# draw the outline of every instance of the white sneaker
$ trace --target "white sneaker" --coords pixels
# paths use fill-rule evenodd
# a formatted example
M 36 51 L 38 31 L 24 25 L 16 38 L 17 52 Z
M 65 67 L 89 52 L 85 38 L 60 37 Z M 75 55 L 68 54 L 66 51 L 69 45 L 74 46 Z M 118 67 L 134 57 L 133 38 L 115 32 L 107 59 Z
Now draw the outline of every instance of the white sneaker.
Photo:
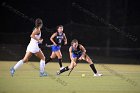
M 96 77 L 101 76 L 103 75 L 98 73 L 97 73 L 93 75 Z
M 49 75 L 48 74 L 44 72 L 42 74 L 40 71 L 40 77 L 44 77 Z
M 12 77 L 13 77 L 13 76 L 15 72 L 14 68 L 12 66 L 10 69 L 10 73 Z
M 61 67 L 60 70 L 61 70 L 65 67 Z

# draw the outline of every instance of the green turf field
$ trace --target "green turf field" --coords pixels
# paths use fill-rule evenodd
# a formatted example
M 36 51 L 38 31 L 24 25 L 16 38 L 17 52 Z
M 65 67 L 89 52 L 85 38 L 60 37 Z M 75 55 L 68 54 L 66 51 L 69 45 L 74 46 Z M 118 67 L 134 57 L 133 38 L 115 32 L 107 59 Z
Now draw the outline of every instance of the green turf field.
M 39 63 L 35 62 L 31 62 L 27 64 L 24 64 L 21 68 L 17 70 L 14 76 L 15 77 L 11 77 L 9 72 L 9 68 L 15 64 L 17 62 L 12 62 L 0 61 L 0 93 L 49 93 L 140 93 L 140 65 L 136 65 L 114 64 L 95 64 L 96 67 L 99 72 L 103 74 L 103 76 L 101 77 L 93 77 L 92 72 L 90 69 L 88 64 L 84 64 L 80 63 L 78 65 L 73 71 L 70 76 L 67 76 L 68 72 L 61 74 L 63 75 L 57 76 L 55 74 L 59 67 L 58 63 L 51 63 L 47 64 L 46 69 L 49 75 L 48 77 L 39 77 L 39 73 L 38 69 L 33 68 L 32 64 L 39 68 Z M 81 73 L 86 75 L 85 77 L 81 77 Z M 68 64 L 69 63 L 65 63 L 62 65 L 67 66 Z

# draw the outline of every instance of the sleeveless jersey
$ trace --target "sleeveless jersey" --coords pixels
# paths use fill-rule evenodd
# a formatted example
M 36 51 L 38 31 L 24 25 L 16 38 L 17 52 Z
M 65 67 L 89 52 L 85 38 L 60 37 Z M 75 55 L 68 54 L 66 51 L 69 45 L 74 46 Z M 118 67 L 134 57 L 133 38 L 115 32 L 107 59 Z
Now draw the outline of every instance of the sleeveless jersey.
M 38 43 L 38 41 L 32 38 L 31 37 L 30 43 Z M 34 36 L 38 39 L 40 39 L 41 35 L 41 31 L 40 33 Z
M 56 44 L 58 45 L 62 45 L 64 37 L 64 33 L 61 33 L 57 32 L 57 35 L 54 40 L 55 40 Z
M 74 50 L 73 46 L 72 49 L 72 53 L 76 55 L 81 55 L 82 54 L 82 50 L 80 49 L 80 45 L 78 45 L 77 48 L 77 50 Z

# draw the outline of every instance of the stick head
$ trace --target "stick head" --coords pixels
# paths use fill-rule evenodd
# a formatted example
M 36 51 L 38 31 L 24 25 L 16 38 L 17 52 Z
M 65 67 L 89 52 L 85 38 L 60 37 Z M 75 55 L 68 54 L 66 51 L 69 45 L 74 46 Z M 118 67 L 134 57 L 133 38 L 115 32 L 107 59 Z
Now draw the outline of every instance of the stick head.
M 46 47 L 52 47 L 52 45 L 48 45 L 46 42 Z
M 74 66 L 70 71 L 68 75 L 69 76 L 74 68 Z

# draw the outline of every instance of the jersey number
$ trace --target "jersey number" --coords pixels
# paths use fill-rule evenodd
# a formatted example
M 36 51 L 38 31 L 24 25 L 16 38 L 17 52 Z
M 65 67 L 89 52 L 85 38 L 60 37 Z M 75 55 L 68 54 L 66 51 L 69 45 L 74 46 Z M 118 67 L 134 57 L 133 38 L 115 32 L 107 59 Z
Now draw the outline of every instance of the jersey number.
M 62 41 L 62 39 L 58 39 L 59 41 L 57 42 L 61 43 Z

